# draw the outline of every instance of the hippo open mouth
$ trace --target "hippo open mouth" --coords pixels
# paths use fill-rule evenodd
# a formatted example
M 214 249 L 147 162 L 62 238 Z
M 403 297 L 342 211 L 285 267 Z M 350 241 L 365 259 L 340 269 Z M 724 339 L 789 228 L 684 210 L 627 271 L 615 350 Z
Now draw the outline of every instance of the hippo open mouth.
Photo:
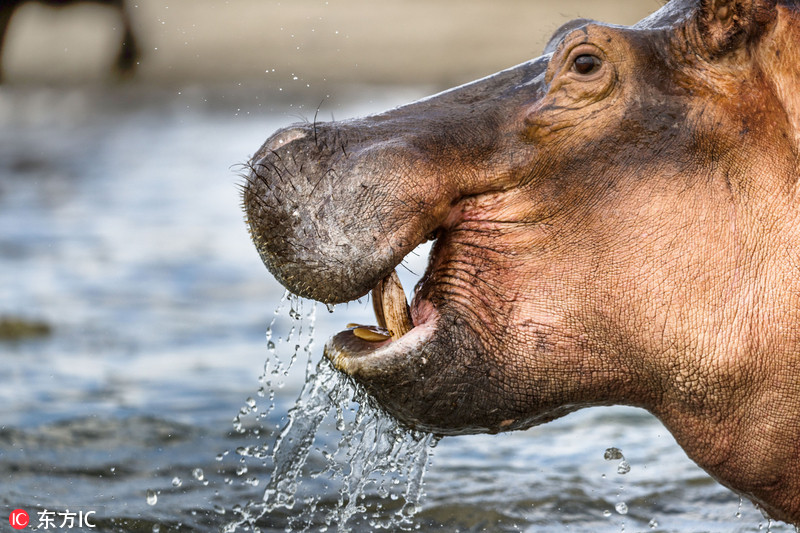
M 417 312 L 416 326 L 410 307 L 396 271 L 393 270 L 391 274 L 379 282 L 377 286 L 370 292 L 377 325 L 349 324 L 346 330 L 333 337 L 326 347 L 326 352 L 337 368 L 351 374 L 355 369 L 354 365 L 364 366 L 367 358 L 380 359 L 391 357 L 391 353 L 399 350 L 405 354 L 411 352 L 427 339 L 435 326 L 435 318 L 424 316 Z
M 427 362 L 424 348 L 432 339 L 436 332 L 438 313 L 431 305 L 414 306 L 416 321 L 412 318 L 411 310 L 406 302 L 405 295 L 395 272 L 389 275 L 371 292 L 377 325 L 348 324 L 347 329 L 333 336 L 325 345 L 325 354 L 332 362 L 336 368 L 352 376 L 357 376 L 361 379 L 370 379 L 385 373 L 392 367 L 408 367 L 416 361 L 423 365 Z M 421 313 L 419 309 L 427 309 Z
M 329 339 L 324 354 L 404 424 L 443 435 L 523 429 L 587 406 L 621 404 L 645 408 L 661 419 L 692 458 L 728 486 L 754 499 L 776 517 L 800 523 L 800 336 L 796 332 L 800 321 L 798 179 L 800 168 L 799 64 L 800 8 L 797 0 L 674 0 L 630 29 L 578 19 L 557 30 L 541 57 L 477 81 L 377 115 L 340 122 L 300 124 L 275 132 L 252 158 L 243 194 L 250 234 L 267 268 L 293 293 L 327 303 L 347 302 L 372 292 L 376 325 L 353 325 Z M 409 306 L 394 270 L 419 244 L 435 238 L 428 265 Z

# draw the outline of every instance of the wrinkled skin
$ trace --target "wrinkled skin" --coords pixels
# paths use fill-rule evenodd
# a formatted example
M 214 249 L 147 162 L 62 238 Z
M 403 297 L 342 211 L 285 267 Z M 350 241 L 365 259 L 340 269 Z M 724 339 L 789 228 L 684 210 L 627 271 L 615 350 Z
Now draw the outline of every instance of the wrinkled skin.
M 413 296 L 410 312 L 414 328 L 407 332 L 394 321 L 380 325 L 396 334 L 367 339 L 351 327 L 330 339 L 325 354 L 403 423 L 445 435 L 527 428 L 586 406 L 620 404 L 644 407 L 660 419 L 694 461 L 725 485 L 754 501 L 774 518 L 800 524 L 800 211 L 798 193 L 800 134 L 800 6 L 793 0 L 675 0 L 630 29 L 581 20 L 566 25 L 555 34 L 541 57 L 473 83 L 379 115 L 337 123 L 296 125 L 275 133 L 254 156 L 243 196 L 252 237 L 268 269 L 294 293 L 325 302 L 344 302 L 367 294 L 420 243 L 435 237 L 428 268 Z

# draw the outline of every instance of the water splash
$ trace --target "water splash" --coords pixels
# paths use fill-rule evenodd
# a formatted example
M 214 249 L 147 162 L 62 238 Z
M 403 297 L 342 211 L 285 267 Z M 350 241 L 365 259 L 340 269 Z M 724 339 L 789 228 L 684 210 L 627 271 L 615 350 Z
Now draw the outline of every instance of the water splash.
M 345 399 L 340 397 L 342 387 L 329 386 L 331 381 L 335 381 L 336 376 L 326 375 L 324 363 L 320 365 L 314 379 L 307 381 L 298 401 L 288 415 L 289 420 L 277 440 L 272 456 L 274 467 L 271 477 L 263 498 L 266 511 L 271 511 L 277 507 L 293 508 L 298 482 L 297 478 L 306 461 L 320 424 L 331 405 L 338 405 Z
M 257 398 L 248 397 L 233 420 L 234 430 L 241 435 L 251 430 L 259 434 L 259 420 L 267 419 L 276 406 L 275 401 L 276 390 L 284 388 L 290 372 L 301 353 L 306 355 L 309 360 L 313 350 L 316 315 L 316 304 L 302 299 L 285 291 L 275 311 L 266 332 L 267 356 L 262 373 L 259 378 L 260 386 L 257 392 Z M 288 313 L 290 320 L 288 331 L 285 336 L 276 335 L 277 322 Z M 311 307 L 306 312 L 305 307 Z M 284 356 L 288 353 L 289 357 Z
M 287 421 L 273 442 L 261 442 L 235 449 L 241 463 L 235 472 L 241 477 L 249 471 L 248 463 L 268 468 L 268 478 L 262 498 L 232 509 L 236 519 L 225 526 L 224 531 L 248 530 L 257 531 L 266 524 L 274 528 L 281 519 L 285 531 L 330 530 L 345 532 L 358 525 L 370 529 L 413 530 L 419 527 L 412 521 L 423 496 L 423 480 L 436 440 L 433 435 L 401 429 L 391 417 L 372 404 L 371 399 L 348 378 L 339 373 L 324 359 L 314 366 L 312 357 L 315 305 L 306 313 L 303 300 L 285 295 L 267 333 L 269 355 L 262 378 L 262 398 L 269 398 L 270 405 L 257 416 L 263 419 L 274 407 L 274 389 L 295 363 L 301 350 L 307 357 L 305 382 L 299 397 L 286 416 Z M 286 337 L 273 342 L 275 320 L 288 304 L 292 324 Z M 241 433 L 247 433 L 245 418 L 258 409 L 251 397 L 234 420 L 234 427 Z M 293 351 L 287 364 L 281 363 L 279 356 L 283 347 Z M 259 478 L 252 476 L 245 483 L 257 486 Z
M 624 455 L 620 449 L 615 447 L 608 447 L 604 453 L 604 460 L 609 461 L 620 461 L 617 466 L 616 471 L 618 475 L 623 476 L 629 473 L 631 469 L 630 463 L 625 459 Z M 627 503 L 622 498 L 625 487 L 620 484 L 619 491 L 616 495 L 616 501 L 614 508 L 618 514 L 624 516 L 628 514 L 629 510 Z M 612 516 L 611 511 L 605 510 L 602 515 L 607 518 Z M 621 524 L 622 531 L 625 531 L 625 524 L 623 521 Z M 602 479 L 606 479 L 605 474 Z M 652 520 L 651 524 L 656 521 Z

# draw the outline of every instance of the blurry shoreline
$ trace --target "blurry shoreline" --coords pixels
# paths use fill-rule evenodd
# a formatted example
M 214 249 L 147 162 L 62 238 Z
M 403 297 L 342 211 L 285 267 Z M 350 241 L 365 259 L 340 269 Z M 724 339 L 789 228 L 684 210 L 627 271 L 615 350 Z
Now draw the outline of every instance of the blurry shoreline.
M 620 24 L 632 24 L 661 6 L 660 0 L 563 0 L 556 4 L 542 0 L 450 1 L 400 0 L 380 3 L 363 0 L 231 0 L 225 3 L 212 0 L 130 0 L 128 5 L 143 56 L 131 82 L 175 87 L 187 84 L 257 85 L 274 98 L 283 92 L 324 94 L 346 87 L 365 85 L 424 85 L 438 91 L 518 64 L 538 55 L 554 30 L 568 20 L 580 16 Z M 19 9 L 11 22 L 3 57 L 5 78 L 9 85 L 51 84 L 58 85 L 115 84 L 110 68 L 119 45 L 121 29 L 116 11 L 88 4 L 59 9 L 47 8 L 32 2 Z

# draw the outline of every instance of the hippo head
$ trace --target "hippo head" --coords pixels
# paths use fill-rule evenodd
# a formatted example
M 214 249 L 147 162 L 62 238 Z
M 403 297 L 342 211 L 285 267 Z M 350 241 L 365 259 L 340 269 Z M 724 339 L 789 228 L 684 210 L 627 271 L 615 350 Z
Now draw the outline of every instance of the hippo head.
M 325 355 L 404 424 L 445 435 L 527 428 L 586 406 L 620 404 L 643 407 L 661 419 L 692 458 L 724 484 L 755 500 L 776 518 L 800 523 L 800 212 L 798 192 L 800 145 L 800 5 L 793 0 L 675 0 L 633 27 L 610 26 L 587 20 L 571 21 L 554 34 L 541 57 L 477 81 L 378 115 L 343 122 L 297 124 L 273 134 L 252 159 L 243 194 L 252 239 L 268 269 L 293 293 L 328 303 L 346 302 L 372 292 L 377 324 L 349 327 L 328 341 Z M 393 269 L 425 240 L 434 240 L 428 266 L 408 305 Z

